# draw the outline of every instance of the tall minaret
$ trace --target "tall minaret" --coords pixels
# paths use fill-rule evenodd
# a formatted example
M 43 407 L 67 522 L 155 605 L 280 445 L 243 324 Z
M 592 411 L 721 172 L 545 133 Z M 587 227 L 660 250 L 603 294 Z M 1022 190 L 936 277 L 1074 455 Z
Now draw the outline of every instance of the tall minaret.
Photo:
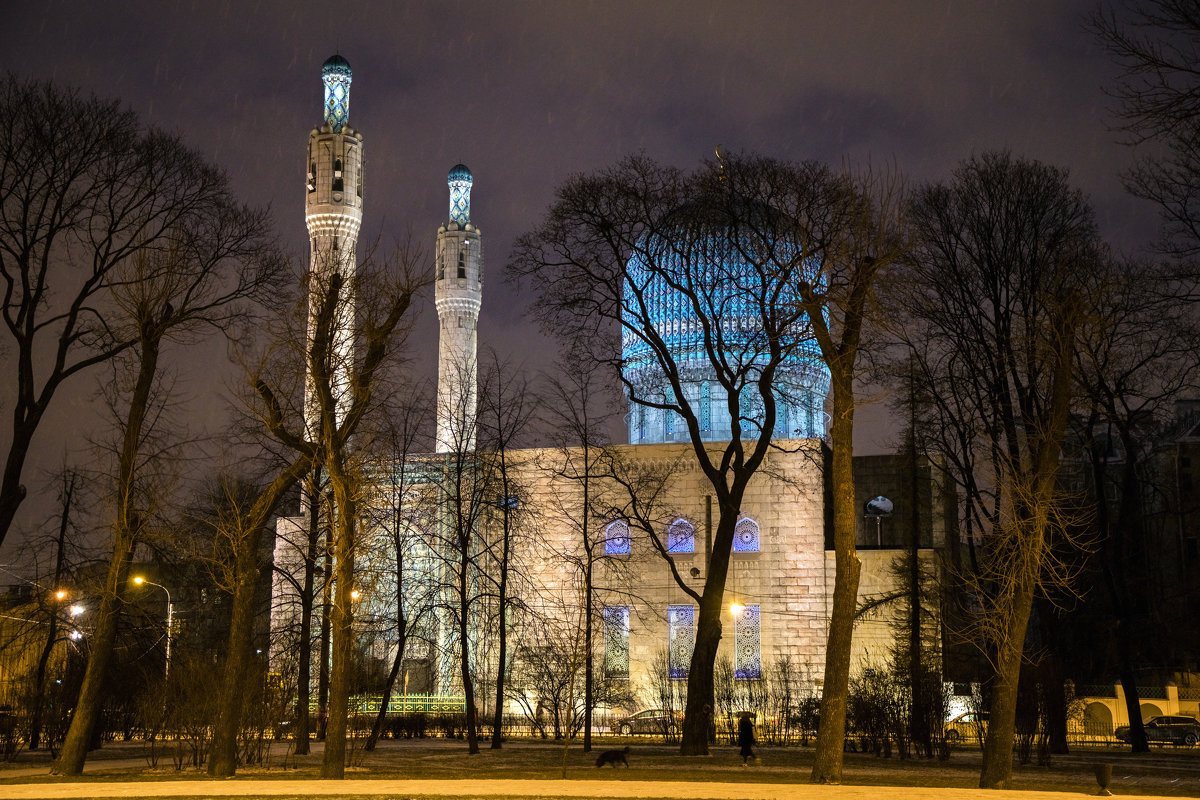
M 361 224 L 363 199 L 362 176 L 363 155 L 362 134 L 348 126 L 349 95 L 352 73 L 349 63 L 339 55 L 333 55 L 322 65 L 322 79 L 324 86 L 324 123 L 309 134 L 306 188 L 306 222 L 311 244 L 310 265 L 310 329 L 313 323 L 314 301 L 335 273 L 350 279 L 355 271 L 357 238 Z M 346 299 L 339 305 L 334 344 L 335 358 L 348 360 L 352 355 L 354 308 L 347 284 Z M 335 392 L 346 387 L 347 371 L 334 365 Z M 316 422 L 310 401 L 306 408 L 306 422 L 312 435 Z M 342 395 L 338 401 L 345 404 L 349 399 Z
M 470 452 L 474 449 L 477 387 L 477 324 L 482 298 L 482 255 L 480 231 L 470 221 L 470 195 L 473 179 L 466 165 L 458 164 L 448 174 L 449 198 L 449 222 L 438 229 L 435 265 L 435 302 L 440 324 L 438 382 L 436 452 Z

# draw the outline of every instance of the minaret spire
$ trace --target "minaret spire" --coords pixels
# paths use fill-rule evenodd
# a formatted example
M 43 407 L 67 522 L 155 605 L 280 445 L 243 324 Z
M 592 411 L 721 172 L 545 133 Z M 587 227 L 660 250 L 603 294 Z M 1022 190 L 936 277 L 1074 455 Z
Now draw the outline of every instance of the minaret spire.
M 477 324 L 482 296 L 482 252 L 480 231 L 470 221 L 470 194 L 474 179 L 466 165 L 458 164 L 448 172 L 449 221 L 438 229 L 435 265 L 435 302 L 440 323 L 436 452 L 472 452 L 475 446 L 477 387 Z
M 324 113 L 325 123 L 329 125 L 334 133 L 340 133 L 348 122 L 350 85 L 352 81 L 352 71 L 349 64 L 343 57 L 335 54 L 326 61 L 322 68 L 322 79 L 325 87 L 324 100 Z

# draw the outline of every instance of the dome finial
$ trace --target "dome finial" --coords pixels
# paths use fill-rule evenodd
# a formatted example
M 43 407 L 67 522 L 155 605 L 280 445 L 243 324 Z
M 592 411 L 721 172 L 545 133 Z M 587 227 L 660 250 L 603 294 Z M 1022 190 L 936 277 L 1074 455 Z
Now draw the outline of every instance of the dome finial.
M 337 53 L 325 61 L 322 67 L 322 79 L 325 88 L 324 97 L 324 119 L 334 132 L 340 133 L 348 122 L 349 97 L 350 85 L 352 81 L 352 71 L 347 60 Z
M 460 163 L 451 168 L 448 175 L 448 184 L 450 191 L 449 217 L 451 221 L 461 226 L 465 226 L 470 220 L 470 195 L 473 179 L 471 172 L 466 166 Z

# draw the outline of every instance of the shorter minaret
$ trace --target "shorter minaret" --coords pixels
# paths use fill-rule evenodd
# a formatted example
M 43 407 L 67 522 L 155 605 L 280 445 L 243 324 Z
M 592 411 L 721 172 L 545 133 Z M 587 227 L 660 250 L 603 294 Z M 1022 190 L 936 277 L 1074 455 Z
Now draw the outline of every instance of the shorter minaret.
M 438 229 L 435 263 L 435 303 L 440 323 L 438 379 L 436 452 L 471 452 L 475 448 L 477 389 L 477 324 L 482 298 L 482 253 L 480 232 L 470 221 L 470 196 L 473 180 L 468 168 L 460 163 L 451 169 L 448 176 L 449 196 L 449 221 Z

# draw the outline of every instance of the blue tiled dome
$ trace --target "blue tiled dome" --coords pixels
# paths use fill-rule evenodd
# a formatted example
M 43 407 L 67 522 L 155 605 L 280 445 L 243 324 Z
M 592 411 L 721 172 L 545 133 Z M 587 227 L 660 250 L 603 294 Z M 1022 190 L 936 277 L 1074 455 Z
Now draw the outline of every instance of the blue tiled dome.
M 622 340 L 622 375 L 642 400 L 672 402 L 673 390 L 659 363 L 655 348 L 634 332 L 647 320 L 670 352 L 686 397 L 697 414 L 703 440 L 722 440 L 731 435 L 730 405 L 720 385 L 709 349 L 716 342 L 725 351 L 719 356 L 730 363 L 750 365 L 768 359 L 769 341 L 762 327 L 759 299 L 752 288 L 759 284 L 759 269 L 746 261 L 746 255 L 764 247 L 744 225 L 740 230 L 726 209 L 689 203 L 663 218 L 626 264 L 625 308 L 640 310 L 630 318 Z M 814 342 L 798 340 L 777 368 L 774 389 L 777 404 L 774 437 L 785 438 L 819 436 L 824 433 L 823 407 L 829 384 L 828 371 Z M 686 427 L 670 413 L 632 404 L 630 421 L 630 443 L 686 440 Z M 760 401 L 757 390 L 750 384 L 734 402 L 744 416 L 753 420 Z M 745 219 L 770 219 L 778 214 L 767 205 L 745 203 L 738 206 L 736 216 Z M 785 289 L 775 302 L 795 308 L 800 299 Z M 703 321 L 693 308 L 696 301 L 708 306 Z M 770 249 L 782 252 L 790 246 L 785 241 L 772 242 Z M 699 287 L 694 295 L 685 289 L 689 286 Z

